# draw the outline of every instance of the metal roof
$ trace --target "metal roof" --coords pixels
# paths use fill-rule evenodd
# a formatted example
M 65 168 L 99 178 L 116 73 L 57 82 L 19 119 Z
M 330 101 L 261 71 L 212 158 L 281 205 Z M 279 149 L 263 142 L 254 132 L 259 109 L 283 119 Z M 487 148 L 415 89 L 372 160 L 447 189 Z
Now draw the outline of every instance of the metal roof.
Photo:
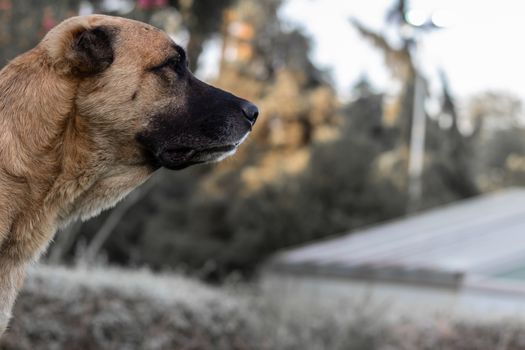
M 270 263 L 270 269 L 306 273 L 332 274 L 358 278 L 392 280 L 449 285 L 457 285 L 467 276 L 492 276 L 503 275 L 507 272 L 522 269 L 525 265 L 525 190 L 514 188 L 458 202 L 409 217 L 351 233 L 332 239 L 307 245 L 278 254 Z

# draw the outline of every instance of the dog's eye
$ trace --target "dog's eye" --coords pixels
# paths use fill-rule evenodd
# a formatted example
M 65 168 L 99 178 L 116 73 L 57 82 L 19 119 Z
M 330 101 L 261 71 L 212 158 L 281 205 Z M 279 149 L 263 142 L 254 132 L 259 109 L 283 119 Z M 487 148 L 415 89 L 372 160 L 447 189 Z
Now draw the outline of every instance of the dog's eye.
M 169 69 L 169 70 L 179 74 L 183 71 L 184 67 L 184 63 L 182 63 L 179 57 L 173 57 L 168 59 L 161 64 L 152 68 L 151 70 L 155 72 L 161 72 L 164 70 Z
M 165 67 L 167 67 L 175 71 L 177 70 L 179 63 L 179 62 L 178 58 L 171 58 L 166 62 Z

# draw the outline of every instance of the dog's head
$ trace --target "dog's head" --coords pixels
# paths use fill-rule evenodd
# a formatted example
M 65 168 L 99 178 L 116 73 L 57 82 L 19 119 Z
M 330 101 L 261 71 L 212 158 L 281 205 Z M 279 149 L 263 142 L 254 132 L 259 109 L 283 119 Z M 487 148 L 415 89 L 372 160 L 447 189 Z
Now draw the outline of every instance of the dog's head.
M 146 162 L 156 168 L 161 166 L 172 169 L 181 169 L 194 164 L 217 161 L 233 154 L 249 133 L 258 116 L 258 110 L 252 103 L 198 80 L 189 70 L 185 51 L 160 30 L 140 22 L 114 17 L 94 15 L 69 19 L 49 32 L 42 44 L 47 51 L 51 61 L 57 72 L 79 82 L 75 102 L 76 113 L 86 123 L 88 131 L 103 143 L 108 143 L 108 152 L 118 148 L 122 162 L 136 163 Z

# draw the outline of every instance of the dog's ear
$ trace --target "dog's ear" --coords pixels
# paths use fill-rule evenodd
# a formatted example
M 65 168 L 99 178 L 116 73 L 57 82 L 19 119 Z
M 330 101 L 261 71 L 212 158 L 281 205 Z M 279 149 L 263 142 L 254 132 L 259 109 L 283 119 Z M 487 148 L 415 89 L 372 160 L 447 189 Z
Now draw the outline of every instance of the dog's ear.
M 108 68 L 112 63 L 114 59 L 114 53 L 112 45 L 112 28 L 102 26 L 85 30 L 79 33 L 75 38 L 70 52 L 71 68 L 71 72 L 76 75 L 88 75 L 100 73 Z
M 43 44 L 47 50 L 52 64 L 59 73 L 82 77 L 88 76 L 103 72 L 111 65 L 114 59 L 114 50 L 113 45 L 117 30 L 115 27 L 101 25 L 97 26 L 90 25 L 81 17 L 77 17 L 64 22 L 49 32 L 43 42 Z

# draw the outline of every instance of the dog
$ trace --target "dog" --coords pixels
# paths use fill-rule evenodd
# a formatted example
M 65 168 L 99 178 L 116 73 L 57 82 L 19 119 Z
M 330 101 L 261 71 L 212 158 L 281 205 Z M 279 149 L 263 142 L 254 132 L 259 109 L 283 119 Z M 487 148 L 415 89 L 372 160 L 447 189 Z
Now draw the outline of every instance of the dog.
M 18 292 L 22 285 L 27 265 L 37 260 L 49 243 L 57 229 L 78 218 L 85 220 L 114 205 L 131 191 L 142 184 L 160 167 L 178 170 L 197 164 L 219 161 L 233 154 L 250 132 L 260 113 L 254 104 L 198 80 L 189 70 L 185 51 L 160 30 L 147 24 L 123 18 L 99 15 L 72 17 L 52 29 L 35 48 L 15 58 L 0 73 L 0 335 L 5 331 Z

